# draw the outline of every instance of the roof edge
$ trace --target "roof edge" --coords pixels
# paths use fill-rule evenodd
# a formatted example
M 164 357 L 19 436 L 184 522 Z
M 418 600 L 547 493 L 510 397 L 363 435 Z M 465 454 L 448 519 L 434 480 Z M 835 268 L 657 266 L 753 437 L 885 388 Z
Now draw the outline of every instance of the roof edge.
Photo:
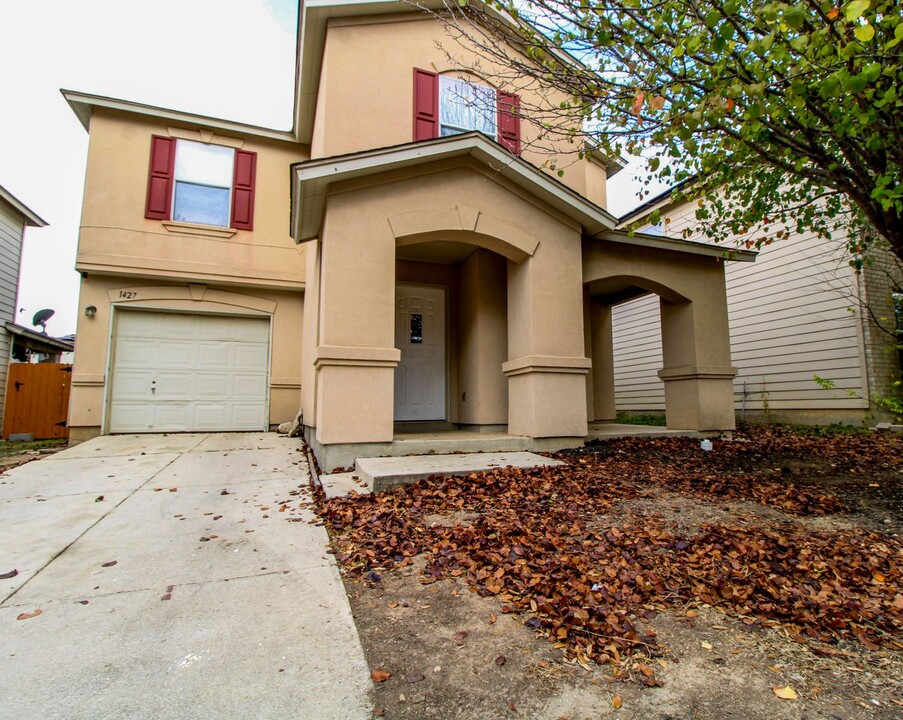
M 234 133 L 299 144 L 293 131 L 281 131 L 254 125 L 188 112 L 164 108 L 147 104 L 65 89 L 59 90 L 85 129 L 89 132 L 91 112 L 95 106 L 125 112 L 198 125 Z
M 57 338 L 51 337 L 17 324 L 10 322 L 5 322 L 4 326 L 7 331 L 15 335 L 44 343 L 50 347 L 54 347 L 65 352 L 74 350 L 74 344 Z
M 290 233 L 297 243 L 309 241 L 316 237 L 322 223 L 326 189 L 333 182 L 377 174 L 394 168 L 415 166 L 448 158 L 470 156 L 480 161 L 491 162 L 497 173 L 524 188 L 532 186 L 534 194 L 552 207 L 580 223 L 589 238 L 731 260 L 750 262 L 755 260 L 757 253 L 691 241 L 616 230 L 613 216 L 578 193 L 521 158 L 514 156 L 495 142 L 478 132 L 463 134 L 299 162 L 292 164 Z M 305 195 L 305 184 L 313 185 L 312 191 Z
M 44 227 L 49 224 L 1 185 L 0 187 L 0 198 L 6 202 L 19 214 L 25 219 L 25 224 L 32 227 Z
M 724 260 L 742 262 L 754 262 L 758 255 L 756 251 L 727 247 L 677 238 L 655 235 L 638 232 L 630 233 L 619 228 L 594 235 L 593 239 L 610 241 L 706 256 L 720 258 Z

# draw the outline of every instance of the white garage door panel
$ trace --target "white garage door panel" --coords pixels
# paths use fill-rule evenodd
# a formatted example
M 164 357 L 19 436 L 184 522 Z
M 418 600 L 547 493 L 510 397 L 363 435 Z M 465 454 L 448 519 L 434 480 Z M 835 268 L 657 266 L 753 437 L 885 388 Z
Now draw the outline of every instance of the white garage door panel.
M 116 323 L 108 432 L 241 431 L 267 429 L 267 414 L 269 346 L 269 319 L 149 312 L 120 311 Z

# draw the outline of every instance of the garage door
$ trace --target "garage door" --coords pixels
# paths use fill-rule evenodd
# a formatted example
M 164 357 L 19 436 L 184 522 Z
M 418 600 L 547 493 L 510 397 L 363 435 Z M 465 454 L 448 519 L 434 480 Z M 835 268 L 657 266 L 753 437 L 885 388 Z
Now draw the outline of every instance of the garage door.
M 208 315 L 128 311 L 118 311 L 115 329 L 108 431 L 114 433 L 185 431 L 254 431 L 267 429 L 269 322 L 267 318 L 232 317 Z

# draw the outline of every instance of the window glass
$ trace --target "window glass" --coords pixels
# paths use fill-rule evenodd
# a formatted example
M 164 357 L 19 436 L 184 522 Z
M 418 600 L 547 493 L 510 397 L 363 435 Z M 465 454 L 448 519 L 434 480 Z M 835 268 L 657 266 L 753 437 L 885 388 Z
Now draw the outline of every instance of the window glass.
M 179 140 L 177 144 L 175 167 L 175 187 L 173 207 L 173 220 L 227 227 L 229 223 L 231 193 L 233 178 L 234 152 L 232 148 Z
M 218 188 L 176 181 L 173 218 L 177 221 L 228 227 L 229 223 L 230 199 L 231 191 L 227 188 Z
M 496 135 L 497 112 L 495 91 L 491 88 L 440 75 L 439 112 L 441 137 L 476 130 L 486 134 L 494 139 Z

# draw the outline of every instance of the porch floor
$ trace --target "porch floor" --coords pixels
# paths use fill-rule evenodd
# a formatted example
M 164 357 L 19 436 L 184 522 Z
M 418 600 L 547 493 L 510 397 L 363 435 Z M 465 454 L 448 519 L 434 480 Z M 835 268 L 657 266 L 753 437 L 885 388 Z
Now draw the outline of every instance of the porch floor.
M 590 423 L 588 435 L 584 438 L 533 438 L 508 434 L 503 432 L 477 432 L 462 430 L 452 430 L 437 432 L 396 433 L 392 442 L 360 447 L 363 452 L 369 451 L 369 456 L 362 455 L 354 460 L 355 471 L 325 474 L 317 478 L 328 498 L 342 496 L 350 492 L 371 493 L 402 482 L 380 481 L 375 489 L 372 478 L 361 472 L 361 462 L 417 455 L 425 458 L 402 458 L 406 461 L 415 462 L 422 459 L 430 463 L 440 457 L 476 458 L 476 454 L 515 453 L 525 455 L 531 452 L 553 451 L 579 446 L 592 440 L 625 437 L 663 437 L 670 436 L 701 437 L 707 434 L 696 431 L 670 429 L 666 427 L 608 423 Z M 442 474 L 442 470 L 434 468 L 427 474 Z

